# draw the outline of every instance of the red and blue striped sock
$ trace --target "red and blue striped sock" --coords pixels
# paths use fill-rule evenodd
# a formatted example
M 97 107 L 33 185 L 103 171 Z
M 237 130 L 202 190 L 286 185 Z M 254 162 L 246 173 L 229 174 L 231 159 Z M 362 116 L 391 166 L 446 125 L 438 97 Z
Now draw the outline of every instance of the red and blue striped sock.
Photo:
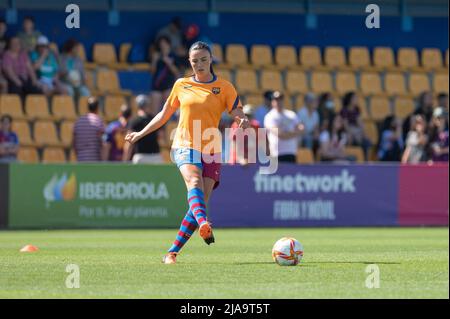
M 200 226 L 207 221 L 206 212 L 206 208 L 204 200 L 204 194 L 202 190 L 198 188 L 194 188 L 188 191 L 188 198 L 189 208 L 190 210 L 193 214 L 199 226 Z
M 168 251 L 169 252 L 174 252 L 178 253 L 181 249 L 186 243 L 192 235 L 193 233 L 196 229 L 198 225 L 196 220 L 192 212 L 189 210 L 186 214 L 181 224 L 179 231 L 173 244 Z

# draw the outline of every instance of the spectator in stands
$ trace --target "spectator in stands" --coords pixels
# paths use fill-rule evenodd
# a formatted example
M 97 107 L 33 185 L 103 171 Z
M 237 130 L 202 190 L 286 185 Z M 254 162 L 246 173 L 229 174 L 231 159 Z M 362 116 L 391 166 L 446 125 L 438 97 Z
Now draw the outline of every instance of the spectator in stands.
M 131 145 L 125 142 L 124 151 L 124 160 L 127 161 L 132 160 L 133 164 L 143 163 L 156 164 L 164 162 L 160 152 L 159 139 L 164 139 L 164 133 L 162 129 L 160 129 L 140 139 L 137 143 Z M 138 95 L 136 98 L 136 103 L 138 107 L 137 117 L 131 120 L 128 125 L 128 132 L 135 132 L 140 131 L 154 118 L 154 114 L 152 112 L 151 102 L 147 96 L 143 95 Z
M 176 80 L 179 76 L 178 59 L 171 50 L 169 37 L 163 36 L 157 40 L 157 51 L 155 51 L 152 58 L 151 71 L 153 75 L 151 97 L 153 104 L 152 114 L 157 114 L 161 109 L 163 104 L 168 97 L 171 89 Z
M 426 161 L 426 146 L 428 141 L 428 137 L 425 132 L 427 126 L 426 121 L 423 115 L 418 114 L 413 116 L 412 120 L 411 129 L 407 134 L 406 143 L 406 147 L 402 156 L 402 163 L 411 163 L 413 164 L 421 162 Z
M 283 102 L 284 97 L 282 93 L 278 91 L 272 93 L 271 102 L 272 109 L 265 117 L 264 122 L 264 126 L 268 131 L 268 136 L 270 155 L 272 157 L 277 157 L 279 162 L 286 162 L 295 163 L 298 146 L 298 137 L 304 132 L 304 126 L 299 121 L 294 111 L 285 109 Z
M 258 121 L 263 128 L 264 126 L 264 119 L 267 114 L 271 109 L 271 103 L 273 91 L 268 91 L 264 92 L 263 96 L 264 98 L 264 104 L 261 105 L 256 108 L 254 112 L 254 119 Z
M 12 121 L 12 117 L 9 115 L 2 115 L 0 119 L 0 163 L 13 162 L 17 160 L 17 155 L 19 147 L 19 140 L 16 134 L 11 129 Z
M 85 72 L 83 62 L 78 55 L 78 51 L 80 47 L 79 42 L 73 39 L 69 39 L 69 40 L 65 42 L 62 48 L 61 61 L 61 67 L 62 81 L 66 86 L 68 90 L 69 95 L 73 96 L 77 98 L 81 96 L 89 96 L 90 94 L 89 90 L 86 85 Z
M 345 148 L 348 143 L 348 135 L 344 123 L 342 116 L 338 114 L 334 118 L 330 128 L 330 125 L 327 118 L 321 123 L 321 132 L 319 138 L 320 146 L 318 154 L 321 161 L 330 162 L 355 161 L 355 158 L 347 156 L 345 152 Z
M 169 44 L 171 47 L 171 51 L 175 53 L 178 57 L 185 57 L 187 53 L 186 47 L 184 45 L 184 37 L 183 32 L 182 21 L 180 17 L 174 17 L 168 25 L 162 28 L 158 31 L 156 35 L 156 39 L 164 37 L 169 39 Z
M 0 18 L 0 61 L 3 54 L 6 49 L 9 39 L 9 38 L 7 35 L 7 25 L 4 19 L 2 18 Z
M 26 94 L 42 94 L 42 85 L 39 83 L 30 61 L 26 52 L 21 49 L 21 43 L 18 37 L 11 37 L 9 42 L 7 51 L 4 53 L 2 61 L 2 66 L 4 74 L 8 83 L 8 92 L 12 94 L 19 94 L 23 99 Z
M 35 25 L 34 18 L 30 16 L 28 16 L 24 18 L 22 26 L 23 26 L 23 30 L 22 31 L 18 33 L 18 38 L 19 37 L 24 49 L 28 52 L 30 52 L 34 51 L 37 43 L 38 38 L 43 34 L 39 31 L 35 30 Z
M 318 105 L 318 110 L 320 126 L 321 126 L 324 120 L 328 120 L 329 126 L 332 123 L 336 114 L 335 109 L 335 103 L 332 95 L 328 92 L 324 93 L 323 93 L 319 96 Z
M 103 121 L 98 114 L 99 108 L 99 102 L 97 98 L 93 97 L 88 97 L 88 113 L 80 117 L 76 122 L 74 126 L 73 139 L 74 148 L 77 159 L 80 162 L 94 162 L 102 160 L 102 155 L 105 154 L 102 150 L 102 139 L 105 129 Z
M 382 130 L 380 143 L 378 151 L 378 159 L 381 161 L 394 161 L 399 162 L 401 159 L 403 146 L 403 142 L 401 128 L 401 121 L 393 115 L 389 115 L 384 121 Z
M 446 93 L 443 92 L 438 94 L 437 99 L 438 107 L 442 107 L 444 111 L 444 115 L 447 119 L 449 115 L 449 107 L 448 109 L 449 98 L 447 93 Z M 447 127 L 448 129 L 448 126 Z
M 118 120 L 111 122 L 106 128 L 104 136 L 104 145 L 103 150 L 105 153 L 103 158 L 109 161 L 123 161 L 124 146 L 125 140 L 125 136 L 127 132 L 127 126 L 132 113 L 131 107 L 127 104 L 123 104 L 120 109 L 120 114 Z
M 403 139 L 406 140 L 408 132 L 409 132 L 412 125 L 411 124 L 415 115 L 423 115 L 427 125 L 431 121 L 433 110 L 433 97 L 431 91 L 425 91 L 420 94 L 417 106 L 414 112 L 410 115 L 406 117 L 403 123 L 402 132 Z
M 443 107 L 437 107 L 433 113 L 432 125 L 430 137 L 430 142 L 431 160 L 434 162 L 448 162 L 449 158 L 449 134 L 447 121 L 447 117 L 445 111 Z
M 308 148 L 315 151 L 318 147 L 319 127 L 319 114 L 317 110 L 317 101 L 316 96 L 312 93 L 307 93 L 304 98 L 304 106 L 298 111 L 297 115 L 300 122 L 304 125 L 305 129 L 301 137 L 301 146 Z
M 56 57 L 54 52 L 49 47 L 49 40 L 44 36 L 40 36 L 37 41 L 36 50 L 30 53 L 32 65 L 37 74 L 43 89 L 43 93 L 48 96 L 55 94 L 68 94 L 69 90 L 66 85 L 64 85 L 60 79 L 60 69 L 57 57 Z

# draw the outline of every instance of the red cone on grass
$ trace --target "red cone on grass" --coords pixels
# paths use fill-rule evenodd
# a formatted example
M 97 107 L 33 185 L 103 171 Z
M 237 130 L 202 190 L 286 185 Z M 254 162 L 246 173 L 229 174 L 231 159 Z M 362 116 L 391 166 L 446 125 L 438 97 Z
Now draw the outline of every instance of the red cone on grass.
M 34 252 L 38 251 L 38 247 L 37 247 L 33 245 L 30 244 L 25 246 L 21 249 L 20 248 L 20 252 Z

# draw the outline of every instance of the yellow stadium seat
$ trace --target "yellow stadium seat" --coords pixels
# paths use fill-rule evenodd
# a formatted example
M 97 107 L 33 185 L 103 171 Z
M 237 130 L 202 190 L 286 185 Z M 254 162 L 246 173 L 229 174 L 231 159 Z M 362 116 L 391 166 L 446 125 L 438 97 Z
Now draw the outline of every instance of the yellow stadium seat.
M 263 70 L 261 73 L 261 89 L 265 91 L 268 90 L 278 91 L 282 91 L 284 90 L 282 82 L 282 78 L 280 72 L 277 70 Z
M 132 91 L 126 90 L 121 90 L 118 76 L 116 71 L 112 70 L 101 70 L 97 72 L 97 87 L 99 91 L 103 94 L 113 94 L 130 96 Z
M 405 118 L 409 115 L 413 113 L 414 109 L 414 101 L 412 98 L 408 97 L 397 97 L 394 102 L 394 112 L 395 116 L 401 119 Z
M 122 96 L 111 96 L 109 95 L 105 97 L 105 99 L 104 112 L 106 121 L 111 121 L 115 120 L 119 117 L 120 113 L 120 109 L 123 104 L 126 104 L 126 99 Z
M 232 83 L 233 83 L 232 78 L 231 72 L 229 70 L 223 69 L 217 69 L 219 70 L 214 70 L 215 74 L 220 78 L 224 79 Z
M 53 97 L 52 106 L 52 112 L 55 119 L 60 120 L 64 119 L 69 120 L 73 120 L 77 119 L 77 115 L 76 113 L 74 101 L 72 97 L 67 95 L 57 95 Z
M 370 55 L 369 51 L 367 47 L 351 47 L 349 51 L 349 62 L 350 66 L 356 69 L 363 69 L 368 68 L 371 66 Z
M 34 147 L 23 147 L 21 146 L 18 151 L 18 155 L 17 157 L 20 162 L 31 163 L 38 163 L 39 161 L 39 155 L 37 149 Z
M 382 69 L 391 69 L 395 68 L 395 64 L 394 53 L 391 47 L 375 47 L 373 54 L 373 63 L 375 67 Z
M 355 91 L 357 90 L 356 77 L 354 73 L 355 72 L 347 71 L 340 71 L 336 73 L 335 84 L 337 93 L 339 94 L 344 94 L 350 91 Z
M 105 65 L 118 62 L 117 61 L 117 57 L 115 49 L 113 44 L 111 43 L 95 43 L 93 47 L 93 61 L 98 64 Z
M 333 92 L 332 78 L 329 72 L 325 71 L 315 71 L 311 73 L 311 89 L 314 93 Z
M 275 62 L 279 69 L 289 68 L 293 68 L 298 67 L 298 63 L 296 49 L 294 46 L 286 45 L 280 45 L 275 48 Z
M 445 65 L 447 68 L 448 70 L 449 66 L 449 49 L 447 49 L 445 55 Z
M 364 124 L 364 132 L 366 136 L 372 143 L 376 145 L 378 142 L 379 136 L 378 129 L 376 124 L 377 123 L 372 120 L 365 120 L 363 126 Z
M 12 131 L 13 131 L 17 134 L 19 141 L 20 146 L 34 145 L 35 144 L 31 134 L 30 126 L 28 122 L 23 120 L 14 120 L 12 123 Z
M 299 164 L 313 164 L 314 162 L 314 156 L 312 150 L 308 148 L 299 148 L 297 152 L 296 158 L 296 162 Z
M 74 122 L 72 121 L 63 121 L 60 126 L 60 136 L 62 144 L 66 147 L 68 147 L 72 145 L 73 134 Z
M 304 94 L 308 92 L 309 90 L 306 76 L 304 72 L 300 71 L 288 70 L 286 74 L 286 90 L 291 94 Z
M 385 75 L 384 84 L 385 92 L 390 95 L 405 95 L 406 93 L 406 88 L 404 75 L 401 73 L 388 73 Z
M 131 43 L 121 43 L 119 49 L 119 62 L 123 63 L 127 63 L 128 61 L 128 57 L 132 47 Z
M 405 48 L 400 48 L 397 53 L 397 65 L 400 67 L 404 70 L 408 69 L 417 68 L 419 67 L 419 60 L 418 56 L 417 51 L 415 48 L 403 47 Z
M 296 112 L 296 106 L 294 105 L 292 96 L 285 94 L 284 93 L 284 97 L 283 104 L 286 109 L 291 110 L 295 112 Z
M 359 163 L 365 162 L 364 161 L 364 153 L 361 147 L 359 146 L 346 146 L 345 149 L 345 154 L 348 156 L 353 156 L 356 158 L 356 162 Z
M 39 120 L 34 123 L 34 139 L 37 146 L 61 146 L 63 145 L 59 139 L 57 133 L 56 127 L 54 121 L 44 120 Z
M 86 56 L 86 51 L 84 45 L 81 43 L 79 43 L 77 47 L 77 54 L 83 62 L 85 70 L 91 70 L 96 68 L 98 64 L 94 63 L 88 62 Z
M 438 70 L 443 68 L 443 62 L 442 55 L 440 49 L 436 48 L 423 48 L 421 54 L 421 61 L 422 65 L 425 69 L 432 70 Z
M 362 72 L 360 78 L 360 88 L 362 93 L 367 96 L 368 95 L 379 95 L 383 93 L 383 91 L 381 83 L 381 79 L 379 74 L 375 72 Z
M 334 69 L 339 68 L 343 68 L 347 67 L 347 62 L 344 48 L 339 46 L 330 46 L 325 48 L 324 57 L 324 59 L 325 65 L 329 67 Z
M 250 59 L 253 66 L 257 68 L 266 67 L 274 67 L 273 60 L 272 50 L 270 46 L 266 45 L 253 45 L 250 50 Z
M 226 63 L 232 67 L 239 66 L 248 66 L 248 55 L 247 50 L 245 46 L 241 44 L 228 44 L 225 50 L 226 59 Z
M 13 94 L 3 94 L 1 95 L 0 96 L 0 114 L 6 114 L 10 115 L 13 119 L 25 119 L 26 117 L 23 111 L 22 104 L 21 100 L 19 95 Z
M 42 158 L 42 162 L 45 163 L 64 163 L 66 162 L 66 158 L 65 153 L 63 148 L 57 147 L 46 147 L 43 151 Z
M 312 68 L 316 69 L 324 66 L 322 64 L 322 59 L 321 55 L 320 48 L 316 46 L 304 46 L 300 48 L 299 55 L 299 59 L 301 67 L 307 69 L 312 69 Z
M 245 102 L 246 104 L 250 104 L 256 107 L 257 107 L 263 104 L 264 102 L 264 97 L 260 94 L 250 94 L 245 96 Z
M 30 94 L 26 96 L 25 103 L 25 109 L 28 119 L 53 119 L 53 116 L 50 114 L 49 109 L 47 97 L 45 95 L 35 94 Z
M 212 46 L 212 54 L 214 58 L 219 64 L 224 63 L 223 52 L 222 46 L 220 44 L 214 43 Z
M 387 97 L 379 96 L 372 96 L 370 100 L 370 108 L 371 118 L 376 121 L 380 121 L 385 119 L 385 117 L 392 114 L 392 113 L 389 100 Z
M 368 109 L 366 101 L 367 100 L 363 97 L 359 96 L 358 102 L 359 100 L 360 115 L 362 120 L 370 119 L 371 117 L 369 112 Z
M 257 80 L 257 76 L 255 71 L 250 69 L 238 69 L 236 72 L 236 77 L 235 81 L 239 94 L 256 93 L 260 93 L 258 86 Z
M 439 93 L 444 92 L 448 94 L 449 92 L 449 74 L 447 73 L 435 73 L 433 79 L 433 90 L 435 93 Z
M 430 84 L 429 79 L 427 74 L 421 73 L 411 73 L 409 76 L 409 91 L 414 95 L 418 95 L 422 93 L 423 91 L 427 91 L 430 90 Z

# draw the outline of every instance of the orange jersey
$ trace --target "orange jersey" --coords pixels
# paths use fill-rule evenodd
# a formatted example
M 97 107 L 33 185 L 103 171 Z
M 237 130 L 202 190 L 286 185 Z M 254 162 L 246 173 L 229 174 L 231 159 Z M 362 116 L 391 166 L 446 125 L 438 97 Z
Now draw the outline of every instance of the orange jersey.
M 190 148 L 208 154 L 221 152 L 221 147 L 222 139 L 217 133 L 220 120 L 222 114 L 225 110 L 230 112 L 237 107 L 241 107 L 240 99 L 233 85 L 229 82 L 215 76 L 213 80 L 209 82 L 198 82 L 193 77 L 179 78 L 175 83 L 167 102 L 171 107 L 180 108 L 180 118 L 174 139 L 172 144 L 172 148 Z

